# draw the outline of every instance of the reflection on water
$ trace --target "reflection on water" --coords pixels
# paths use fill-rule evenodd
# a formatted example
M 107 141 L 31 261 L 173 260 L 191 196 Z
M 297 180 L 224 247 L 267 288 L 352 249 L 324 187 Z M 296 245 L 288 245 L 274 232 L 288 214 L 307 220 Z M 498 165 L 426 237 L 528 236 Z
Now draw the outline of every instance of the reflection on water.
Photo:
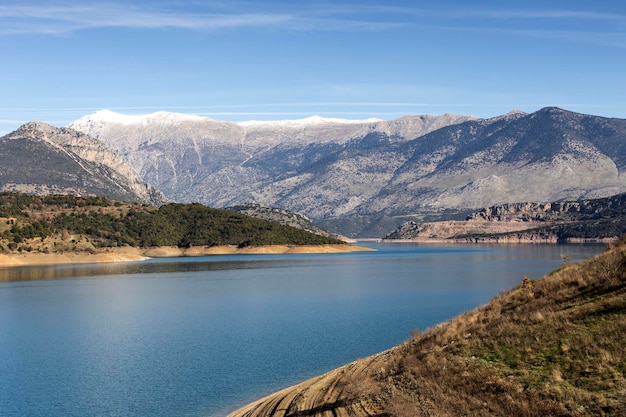
M 0 282 L 47 280 L 114 275 L 127 275 L 161 273 L 178 272 L 192 272 L 246 269 L 259 269 L 279 266 L 280 261 L 271 259 L 271 255 L 266 255 L 269 259 L 247 259 L 241 257 L 253 255 L 232 255 L 238 259 L 224 260 L 222 256 L 209 257 L 187 258 L 155 259 L 146 261 L 111 263 L 78 264 L 70 265 L 32 266 L 0 268 Z M 282 263 L 289 263 L 286 259 Z

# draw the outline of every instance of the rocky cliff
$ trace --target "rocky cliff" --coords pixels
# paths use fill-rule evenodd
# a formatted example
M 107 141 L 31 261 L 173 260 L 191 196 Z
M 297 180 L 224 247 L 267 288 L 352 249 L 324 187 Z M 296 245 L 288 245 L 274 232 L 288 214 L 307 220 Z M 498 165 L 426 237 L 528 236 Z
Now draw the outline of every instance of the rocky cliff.
M 390 240 L 433 241 L 488 242 L 513 243 L 518 242 L 543 243 L 553 243 L 567 241 L 603 241 L 616 239 L 626 232 L 626 193 L 605 198 L 574 201 L 566 201 L 546 203 L 514 203 L 488 207 L 467 216 L 466 221 L 406 222 L 384 238 Z
M 486 235 L 512 235 L 508 238 L 512 240 L 518 237 L 525 240 L 531 236 L 528 234 L 523 235 L 518 232 L 526 231 L 534 226 L 520 222 L 502 222 L 478 221 L 475 220 L 471 221 L 452 221 L 420 222 L 410 221 L 405 223 L 383 238 L 386 240 L 398 240 L 428 242 L 434 242 L 475 241 L 471 236 L 481 236 L 484 240 Z M 538 242 L 544 239 L 537 239 Z
M 105 196 L 115 200 L 130 201 L 158 205 L 166 201 L 165 195 L 140 179 L 126 161 L 109 149 L 105 144 L 75 130 L 66 128 L 58 128 L 39 122 L 32 122 L 24 125 L 14 132 L 0 138 L 0 190 L 44 194 L 56 193 Z

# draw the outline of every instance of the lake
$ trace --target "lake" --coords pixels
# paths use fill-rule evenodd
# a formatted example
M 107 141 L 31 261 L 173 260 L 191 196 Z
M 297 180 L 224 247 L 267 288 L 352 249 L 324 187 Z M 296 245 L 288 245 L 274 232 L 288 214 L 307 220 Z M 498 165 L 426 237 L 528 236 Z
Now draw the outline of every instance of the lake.
M 0 416 L 221 416 L 266 394 L 405 341 L 414 329 L 423 330 L 486 302 L 500 292 L 516 286 L 524 277 L 537 278 L 562 265 L 561 253 L 577 261 L 602 251 L 603 245 L 429 245 L 378 243 L 361 243 L 377 251 L 318 255 L 238 255 L 153 260 L 125 263 L 0 269 Z

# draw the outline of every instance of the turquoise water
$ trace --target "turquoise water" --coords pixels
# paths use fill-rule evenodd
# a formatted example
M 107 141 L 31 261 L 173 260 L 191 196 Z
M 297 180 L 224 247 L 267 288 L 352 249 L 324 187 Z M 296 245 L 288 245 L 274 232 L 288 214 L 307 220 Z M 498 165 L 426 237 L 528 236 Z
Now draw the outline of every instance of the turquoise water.
M 376 252 L 315 255 L 237 255 L 182 259 L 164 259 L 120 264 L 0 269 L 0 416 L 220 416 L 263 395 L 407 340 L 412 330 L 426 328 L 488 301 L 495 295 L 518 284 L 525 276 L 537 278 L 561 265 L 560 253 L 577 260 L 602 251 L 602 246 L 513 245 L 509 246 L 429 246 L 371 243 Z

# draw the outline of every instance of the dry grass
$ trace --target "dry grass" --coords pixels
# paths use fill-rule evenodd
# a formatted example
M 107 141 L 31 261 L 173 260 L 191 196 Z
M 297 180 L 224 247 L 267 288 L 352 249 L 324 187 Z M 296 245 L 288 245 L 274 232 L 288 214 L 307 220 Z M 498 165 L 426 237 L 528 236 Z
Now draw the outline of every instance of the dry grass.
M 493 299 L 490 303 L 422 333 L 416 331 L 412 340 L 390 350 L 354 363 L 260 401 L 231 415 L 236 417 L 297 416 L 411 417 L 426 416 L 525 416 L 626 416 L 626 241 L 622 240 L 597 257 L 579 264 L 564 263 L 563 267 L 541 280 L 523 279 L 518 287 Z M 291 398 L 289 407 L 279 408 L 268 406 Z
M 387 401 L 389 415 L 468 415 L 545 416 L 626 415 L 626 389 L 626 290 L 626 261 L 624 241 L 594 259 L 577 265 L 568 265 L 542 280 L 532 281 L 525 278 L 518 288 L 495 298 L 491 303 L 426 332 L 399 350 L 394 359 L 397 370 L 392 381 L 396 394 Z M 398 411 L 398 404 L 405 404 L 406 412 Z

